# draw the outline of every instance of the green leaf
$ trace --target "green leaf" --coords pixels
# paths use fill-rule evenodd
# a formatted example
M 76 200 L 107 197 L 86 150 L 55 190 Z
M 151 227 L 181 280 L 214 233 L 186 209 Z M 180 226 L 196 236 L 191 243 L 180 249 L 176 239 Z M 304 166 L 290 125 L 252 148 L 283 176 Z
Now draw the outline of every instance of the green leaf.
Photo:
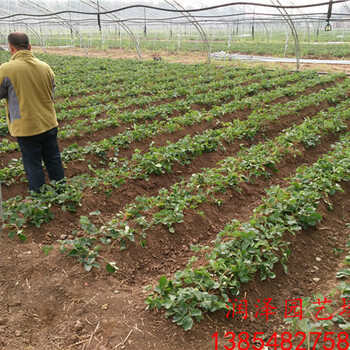
M 112 274 L 118 269 L 115 264 L 115 262 L 109 262 L 106 266 L 106 270 L 110 273 Z
M 98 262 L 94 262 L 92 265 L 92 267 L 94 267 L 100 269 L 100 266 Z
M 186 331 L 191 329 L 193 325 L 193 319 L 189 316 L 185 316 L 182 320 L 181 324 L 184 330 Z
M 190 311 L 191 316 L 193 317 L 197 317 L 202 316 L 202 311 L 198 309 L 194 309 Z
M 165 277 L 164 275 L 160 277 L 159 282 L 159 287 L 162 289 L 160 290 L 164 290 L 165 287 L 168 281 L 166 277 L 166 275 Z
M 339 270 L 336 276 L 337 278 L 341 278 L 350 276 L 350 269 L 348 268 L 349 269 L 345 269 Z
M 317 331 L 317 324 L 311 323 L 306 317 L 299 322 L 299 326 L 300 330 L 304 332 L 305 333 L 309 333 L 315 331 Z
M 244 283 L 248 283 L 250 281 L 249 272 L 245 270 L 241 271 L 240 271 L 238 275 L 241 282 Z
M 168 229 L 170 233 L 175 233 L 175 231 L 173 227 L 169 227 Z
M 344 324 L 339 324 L 339 327 L 342 329 L 346 330 L 350 330 L 350 322 L 348 322 Z
M 27 236 L 21 233 L 22 231 L 21 229 L 21 231 L 17 233 L 19 239 L 23 242 L 27 239 Z
M 16 231 L 12 230 L 10 230 L 8 234 L 8 238 L 13 239 L 16 235 Z
M 172 305 L 173 304 L 172 300 L 168 299 L 163 303 L 163 307 L 166 309 L 169 309 Z
M 91 272 L 92 266 L 91 264 L 90 264 L 84 264 L 84 266 L 85 270 L 89 272 L 90 270 Z
M 51 250 L 53 250 L 53 246 L 46 246 L 42 247 L 43 252 L 44 250 L 44 255 L 47 256 L 48 256 Z

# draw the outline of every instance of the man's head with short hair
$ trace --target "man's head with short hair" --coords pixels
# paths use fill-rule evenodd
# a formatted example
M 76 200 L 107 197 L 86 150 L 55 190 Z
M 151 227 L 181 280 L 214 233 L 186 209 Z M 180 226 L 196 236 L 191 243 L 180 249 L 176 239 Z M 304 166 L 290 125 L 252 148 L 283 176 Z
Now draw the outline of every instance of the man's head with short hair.
M 24 33 L 20 32 L 13 32 L 8 35 L 8 42 L 10 46 L 11 53 L 13 53 L 22 50 L 29 50 L 31 49 L 31 45 L 29 44 L 29 40 L 28 36 Z

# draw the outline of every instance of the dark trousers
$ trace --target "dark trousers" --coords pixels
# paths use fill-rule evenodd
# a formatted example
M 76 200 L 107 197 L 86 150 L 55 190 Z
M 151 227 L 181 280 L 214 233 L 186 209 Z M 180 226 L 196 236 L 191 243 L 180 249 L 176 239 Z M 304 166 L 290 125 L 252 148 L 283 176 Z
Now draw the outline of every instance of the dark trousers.
M 57 126 L 55 128 L 38 135 L 26 137 L 18 137 L 17 139 L 22 155 L 23 163 L 29 185 L 29 191 L 40 192 L 40 188 L 45 184 L 45 179 L 42 162 L 43 161 L 47 169 L 50 180 L 54 180 L 58 181 L 64 179 L 64 172 L 60 153 L 57 142 Z

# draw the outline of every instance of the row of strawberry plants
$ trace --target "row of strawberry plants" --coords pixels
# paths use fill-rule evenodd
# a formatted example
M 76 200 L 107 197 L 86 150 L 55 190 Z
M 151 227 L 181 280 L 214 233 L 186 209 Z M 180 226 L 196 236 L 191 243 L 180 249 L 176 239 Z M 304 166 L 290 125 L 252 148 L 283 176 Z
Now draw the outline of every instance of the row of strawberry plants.
M 161 189 L 157 196 L 147 197 L 148 196 L 138 197 L 135 202 L 129 204 L 106 224 L 101 231 L 108 239 L 119 240 L 124 248 L 126 237 L 134 241 L 134 234 L 139 234 L 143 241 L 148 230 L 160 224 L 165 225 L 170 232 L 174 232 L 173 224 L 182 222 L 185 210 L 194 209 L 203 202 L 210 201 L 221 205 L 221 200 L 216 198 L 216 194 L 226 192 L 229 188 L 238 190 L 238 185 L 243 182 L 248 181 L 253 177 L 268 176 L 277 169 L 277 163 L 288 154 L 297 154 L 300 142 L 309 147 L 314 146 L 323 135 L 332 132 L 341 132 L 347 128 L 345 121 L 350 119 L 350 102 L 346 101 L 335 107 L 331 107 L 327 112 L 323 111 L 313 118 L 306 118 L 302 124 L 288 129 L 272 140 L 241 150 L 236 157 L 228 157 L 218 163 L 216 168 L 208 168 L 197 174 L 193 174 L 189 180 L 184 180 L 175 184 L 169 189 Z M 125 236 L 125 227 L 129 228 Z
M 208 112 L 190 111 L 178 117 L 168 118 L 164 121 L 157 120 L 152 123 L 146 124 L 140 124 L 138 123 L 133 125 L 133 130 L 128 130 L 113 137 L 81 147 L 74 144 L 68 147 L 63 153 L 63 157 L 66 161 L 76 159 L 82 159 L 85 154 L 98 154 L 103 156 L 109 149 L 115 147 L 117 153 L 119 148 L 125 148 L 135 141 L 139 141 L 157 134 L 171 133 L 181 130 L 187 126 L 200 123 L 204 121 L 212 122 L 216 118 L 220 118 L 224 115 L 248 108 L 255 109 L 263 108 L 266 104 L 283 96 L 294 96 L 298 93 L 303 92 L 307 88 L 335 81 L 340 76 L 336 74 L 316 78 L 305 81 L 300 81 L 293 85 L 289 85 L 286 87 L 280 87 L 272 91 L 259 93 L 251 97 L 241 98 L 214 108 Z M 128 122 L 136 122 L 142 119 L 150 118 L 148 112 L 150 108 L 139 114 L 135 113 L 125 113 Z M 124 114 L 118 116 L 119 118 L 124 119 Z M 185 108 L 183 100 L 181 104 L 184 110 Z M 111 118 L 109 123 L 113 123 L 113 118 Z M 132 117 L 134 115 L 134 119 L 128 119 Z M 173 113 L 172 109 L 169 113 Z M 153 113 L 152 108 L 150 113 Z
M 109 182 L 108 177 L 113 177 L 114 180 L 111 186 L 118 187 L 125 182 L 126 178 L 132 178 L 136 176 L 147 176 L 147 174 L 164 172 L 165 170 L 170 171 L 170 167 L 176 156 L 178 161 L 186 162 L 192 157 L 196 157 L 200 152 L 209 151 L 209 145 L 213 151 L 219 146 L 220 139 L 224 141 L 229 139 L 232 141 L 236 138 L 243 137 L 249 133 L 251 137 L 258 131 L 260 126 L 263 121 L 276 119 L 283 109 L 278 104 L 271 112 L 270 109 L 263 109 L 257 114 L 253 112 L 246 121 L 235 120 L 232 124 L 225 127 L 225 131 L 222 129 L 210 130 L 202 134 L 197 134 L 193 140 L 190 136 L 185 137 L 172 146 L 163 147 L 158 150 L 154 148 L 143 157 L 137 150 L 134 154 L 131 163 L 125 161 L 121 167 L 116 158 L 117 164 L 113 165 L 114 170 L 95 170 L 95 184 Z M 154 133 L 150 126 L 146 126 L 146 131 L 142 125 L 136 128 L 135 124 L 135 129 L 133 133 L 127 132 L 117 135 L 109 140 L 105 140 L 82 148 L 72 146 L 63 150 L 62 156 L 65 161 L 69 159 L 82 159 L 83 154 L 89 154 L 92 152 L 96 154 L 104 155 L 107 149 L 117 146 L 116 149 L 121 146 L 122 141 L 125 148 L 128 144 L 128 136 L 141 138 Z M 22 163 L 14 158 L 8 165 L 0 170 L 0 178 L 3 183 L 10 184 L 21 175 L 24 181 L 24 172 Z M 303 101 L 302 106 L 314 103 L 325 93 L 322 89 L 320 93 L 300 98 L 298 102 Z M 294 113 L 298 103 L 291 101 L 289 105 L 288 113 Z M 138 161 L 144 169 L 140 173 L 140 166 L 133 165 L 134 171 L 131 170 L 131 164 Z M 292 88 L 297 91 L 303 86 L 308 86 L 301 82 Z M 330 89 L 332 98 L 335 93 L 341 85 Z M 286 92 L 290 92 L 290 88 L 286 88 L 281 90 L 277 97 Z M 268 101 L 268 97 L 263 93 L 264 104 Z M 244 105 L 244 100 L 237 101 L 238 106 Z M 198 116 L 203 117 L 200 113 L 195 113 L 194 117 Z M 317 78 L 315 82 L 326 78 Z M 250 105 L 252 100 L 247 100 L 246 102 Z M 164 128 L 170 128 L 168 123 Z M 163 165 L 159 162 L 163 158 Z M 272 96 L 277 95 L 273 91 Z M 192 152 L 188 153 L 190 149 Z
M 188 97 L 184 100 L 180 100 L 156 106 L 149 106 L 146 110 L 143 108 L 133 111 L 129 111 L 121 112 L 119 104 L 109 103 L 103 107 L 101 104 L 97 105 L 92 118 L 81 120 L 72 125 L 67 125 L 60 130 L 60 138 L 64 138 L 81 135 L 82 133 L 95 131 L 112 126 L 119 126 L 125 123 L 132 123 L 156 118 L 167 119 L 177 112 L 182 113 L 188 112 L 195 104 L 207 105 L 208 106 L 217 105 L 233 98 L 238 99 L 250 94 L 254 94 L 262 89 L 266 89 L 270 90 L 275 87 L 286 84 L 287 82 L 294 81 L 296 78 L 301 79 L 305 78 L 297 74 L 291 75 L 271 74 L 264 73 L 253 78 L 260 79 L 260 83 L 254 83 L 247 86 L 241 86 L 242 83 L 252 80 L 252 76 L 240 78 L 228 84 L 232 87 L 218 91 L 212 91 L 209 86 L 205 88 L 206 93 L 195 94 L 193 91 L 187 91 Z M 104 108 L 108 117 L 97 120 L 95 117 L 102 112 Z M 92 106 L 78 110 L 80 115 L 86 115 L 85 110 L 95 110 Z M 66 113 L 70 115 L 78 111 L 71 110 Z
M 45 191 L 39 195 L 33 195 L 29 200 L 25 200 L 19 195 L 3 202 L 3 215 L 4 223 L 3 228 L 8 229 L 8 235 L 11 239 L 16 236 L 23 241 L 26 239 L 25 231 L 28 225 L 32 225 L 39 227 L 44 223 L 51 221 L 54 217 L 52 210 L 52 205 L 58 205 L 64 211 L 75 212 L 77 207 L 81 205 L 81 199 L 83 194 L 82 187 L 76 186 L 76 183 L 72 183 L 71 181 L 59 182 L 52 181 L 49 185 L 45 185 Z
M 128 206 L 126 210 L 118 215 L 98 230 L 86 217 L 82 217 L 80 222 L 84 230 L 92 236 L 72 241 L 68 240 L 61 242 L 63 251 L 67 251 L 69 246 L 73 246 L 70 256 L 77 256 L 88 270 L 97 264 L 98 250 L 92 246 L 96 239 L 93 235 L 99 234 L 103 243 L 108 244 L 119 240 L 124 248 L 126 239 L 133 241 L 136 230 L 135 225 L 128 219 L 133 219 L 136 224 L 142 226 L 141 236 L 144 240 L 146 230 L 158 224 L 163 224 L 168 226 L 173 233 L 172 224 L 176 222 L 182 222 L 183 212 L 187 207 L 195 208 L 202 202 L 209 200 L 219 203 L 215 198 L 215 192 L 225 192 L 227 188 L 236 188 L 240 182 L 246 181 L 253 176 L 270 175 L 267 169 L 273 168 L 280 159 L 289 153 L 297 153 L 297 146 L 301 141 L 308 145 L 312 145 L 325 133 L 343 131 L 346 127 L 344 121 L 350 118 L 350 103 L 346 101 L 335 108 L 330 108 L 329 112 L 321 112 L 318 117 L 308 119 L 302 124 L 294 128 L 288 129 L 274 140 L 241 151 L 237 157 L 229 157 L 220 163 L 218 168 L 212 169 L 206 169 L 201 173 L 193 175 L 189 181 L 183 181 L 172 186 L 170 190 L 162 189 L 157 197 L 140 197 L 137 202 Z M 46 192 L 35 198 L 30 202 L 22 202 L 22 198 L 18 196 L 9 200 L 4 203 L 5 226 L 9 228 L 12 237 L 16 232 L 20 239 L 25 239 L 24 230 L 27 224 L 34 224 L 39 226 L 44 222 L 51 220 L 53 216 L 50 208 L 53 203 L 60 204 L 64 210 L 74 210 L 79 203 L 84 187 L 88 186 L 89 179 L 85 176 L 78 176 L 74 179 L 70 179 L 65 190 L 56 191 L 49 185 Z M 146 220 L 146 212 L 155 207 L 159 208 L 159 212 L 154 214 L 151 220 Z M 82 251 L 80 256 L 76 251 L 78 245 Z M 111 270 L 113 266 L 108 263 L 108 269 Z
M 210 77 L 212 79 L 205 79 L 201 76 L 196 76 L 183 80 L 179 80 L 162 82 L 154 81 L 152 85 L 148 86 L 144 85 L 139 86 L 139 92 L 126 90 L 120 91 L 117 88 L 109 89 L 105 92 L 98 92 L 94 91 L 94 95 L 86 96 L 75 99 L 73 101 L 67 100 L 57 102 L 56 107 L 58 111 L 74 107 L 84 106 L 93 104 L 106 103 L 112 100 L 118 100 L 120 107 L 125 108 L 130 106 L 139 104 L 138 98 L 143 99 L 144 95 L 154 96 L 157 98 L 177 98 L 186 94 L 204 92 L 210 89 L 218 90 L 227 87 L 232 87 L 236 80 L 246 76 L 248 80 L 253 79 L 255 75 L 267 74 L 267 70 L 259 67 L 251 69 L 244 69 L 235 72 L 230 77 L 223 78 L 222 74 L 216 74 Z M 147 99 L 140 104 L 143 105 L 150 102 L 156 102 L 158 99 Z M 280 70 L 278 74 L 283 74 Z
M 162 189 L 157 197 L 137 197 L 137 203 L 128 205 L 126 210 L 121 212 L 102 227 L 98 228 L 90 222 L 89 218 L 82 216 L 80 220 L 81 227 L 85 232 L 84 237 L 71 240 L 61 240 L 61 250 L 70 256 L 77 257 L 80 262 L 84 264 L 86 269 L 90 269 L 97 264 L 99 245 L 95 246 L 98 236 L 104 244 L 111 244 L 115 246 L 116 242 L 120 242 L 122 250 L 126 248 L 126 240 L 134 241 L 136 232 L 140 234 L 141 244 L 145 244 L 146 231 L 155 225 L 162 224 L 168 226 L 170 232 L 174 232 L 172 225 L 176 222 L 182 222 L 183 212 L 186 208 L 196 209 L 199 204 L 209 200 L 220 205 L 221 201 L 215 198 L 217 192 L 225 192 L 229 187 L 238 190 L 239 183 L 262 175 L 269 176 L 270 172 L 283 157 L 289 154 L 298 154 L 298 144 L 303 143 L 308 146 L 314 145 L 321 136 L 330 132 L 340 132 L 348 128 L 344 122 L 350 118 L 350 103 L 346 101 L 339 106 L 330 108 L 328 112 L 322 112 L 316 117 L 312 119 L 307 118 L 305 122 L 297 127 L 288 129 L 274 140 L 254 146 L 249 149 L 242 150 L 237 157 L 229 157 L 219 163 L 219 167 L 214 169 L 206 169 L 201 173 L 193 175 L 189 181 L 185 180 L 172 186 L 170 190 Z M 112 273 L 114 265 L 108 262 L 107 269 Z M 155 208 L 159 208 L 158 212 L 151 214 Z M 151 219 L 147 219 L 147 213 L 151 215 Z M 138 231 L 137 226 L 143 228 Z
M 121 97 L 128 96 L 139 96 L 140 94 L 147 93 L 153 94 L 173 86 L 178 86 L 184 83 L 186 85 L 186 81 L 198 76 L 198 83 L 207 83 L 214 80 L 228 77 L 230 79 L 242 73 L 238 68 L 228 68 L 218 69 L 214 67 L 207 67 L 206 65 L 188 66 L 173 64 L 166 64 L 156 65 L 146 62 L 136 63 L 131 60 L 86 59 L 77 57 L 38 55 L 41 58 L 47 61 L 55 71 L 57 80 L 56 95 L 61 96 L 69 96 L 90 93 L 92 88 L 95 93 L 113 91 L 118 90 L 122 93 Z M 8 60 L 9 54 L 0 53 L 0 62 Z M 256 69 L 251 69 L 253 75 Z M 65 91 L 71 91 L 67 94 Z
M 149 308 L 165 308 L 165 317 L 172 317 L 174 322 L 182 326 L 185 331 L 192 328 L 194 320 L 201 321 L 204 312 L 214 312 L 218 310 L 227 310 L 229 297 L 238 295 L 242 284 L 251 281 L 258 272 L 261 280 L 275 278 L 275 274 L 273 270 L 275 264 L 281 261 L 287 273 L 286 262 L 290 254 L 289 243 L 284 236 L 286 232 L 295 233 L 303 228 L 313 226 L 322 219 L 322 215 L 316 210 L 321 199 L 327 200 L 328 196 L 333 194 L 341 189 L 339 182 L 350 180 L 350 135 L 346 134 L 339 142 L 334 145 L 334 150 L 321 158 L 311 167 L 304 166 L 299 168 L 295 176 L 291 179 L 288 187 L 284 189 L 279 186 L 273 186 L 267 190 L 267 196 L 263 200 L 263 204 L 254 210 L 254 214 L 248 222 L 242 222 L 235 220 L 226 225 L 225 229 L 218 234 L 213 248 L 207 247 L 200 248 L 205 253 L 205 264 L 195 268 L 194 265 L 197 258 L 192 258 L 185 269 L 177 272 L 171 280 L 162 275 L 158 284 L 149 295 L 146 301 Z
M 207 169 L 202 173 L 194 174 L 189 182 L 184 181 L 173 186 L 170 192 L 164 189 L 160 191 L 159 196 L 148 198 L 139 198 L 137 205 L 130 205 L 125 212 L 119 215 L 121 220 L 113 219 L 104 227 L 100 228 L 100 234 L 104 234 L 103 243 L 110 243 L 111 239 L 120 241 L 124 246 L 126 238 L 133 241 L 136 231 L 132 224 L 122 220 L 134 218 L 135 222 L 143 226 L 144 231 L 157 224 L 161 223 L 168 226 L 170 230 L 173 223 L 182 221 L 183 211 L 187 206 L 193 208 L 210 198 L 214 201 L 214 193 L 226 191 L 226 188 L 237 188 L 239 182 L 246 181 L 252 176 L 270 175 L 267 168 L 271 168 L 286 154 L 298 152 L 295 144 L 302 142 L 308 145 L 313 144 L 319 139 L 322 134 L 330 131 L 337 132 L 345 128 L 343 121 L 349 118 L 349 102 L 346 101 L 337 107 L 329 109 L 328 113 L 322 112 L 318 118 L 308 119 L 302 124 L 295 128 L 291 128 L 275 139 L 265 144 L 261 144 L 240 152 L 237 158 L 229 157 L 220 163 L 217 169 Z M 38 226 L 52 219 L 53 215 L 50 209 L 53 203 L 61 204 L 63 210 L 74 210 L 75 206 L 79 204 L 83 189 L 88 179 L 80 176 L 69 181 L 65 190 L 56 191 L 50 185 L 45 192 L 31 202 L 22 202 L 20 195 L 4 203 L 6 225 L 10 230 L 12 237 L 17 232 L 18 238 L 25 239 L 24 230 L 27 224 L 34 224 Z M 94 265 L 87 263 L 92 260 L 96 266 L 97 250 L 91 246 L 95 238 L 85 238 L 84 242 L 89 245 L 81 252 L 83 256 L 77 255 L 86 268 L 90 269 Z M 95 234 L 99 231 L 91 224 L 87 218 L 81 217 L 81 226 L 90 234 Z M 62 250 L 68 250 L 67 246 L 74 245 L 73 253 L 79 245 L 83 250 L 81 239 L 75 241 L 62 241 Z M 161 210 L 148 223 L 144 215 L 140 215 L 157 206 Z M 108 269 L 112 269 L 110 263 Z M 144 237 L 144 233 L 140 235 Z
M 57 80 L 57 92 L 59 96 L 66 97 L 82 95 L 88 93 L 92 90 L 96 93 L 115 89 L 129 91 L 129 94 L 140 95 L 140 86 L 146 87 L 147 85 L 152 86 L 151 82 L 157 81 L 170 82 L 177 78 L 185 80 L 187 76 L 191 77 L 198 73 L 204 75 L 209 73 L 215 75 L 217 70 L 211 67 L 207 68 L 203 65 L 193 66 L 182 66 L 178 64 L 160 64 L 156 65 L 151 62 L 136 62 L 132 60 L 89 59 L 78 57 L 51 56 L 47 55 L 39 55 L 38 57 L 43 59 L 52 66 L 55 72 Z
M 72 118 L 72 112 L 80 110 L 76 108 L 82 105 L 86 106 L 93 105 L 100 106 L 101 104 L 106 106 L 106 111 L 109 111 L 113 107 L 116 111 L 120 112 L 120 109 L 124 109 L 133 106 L 143 107 L 164 100 L 177 98 L 185 96 L 190 97 L 197 94 L 202 94 L 196 100 L 200 101 L 203 98 L 203 93 L 209 92 L 211 94 L 218 93 L 223 96 L 223 93 L 219 91 L 225 88 L 226 89 L 230 89 L 246 82 L 253 80 L 265 80 L 283 75 L 287 75 L 286 71 L 266 72 L 267 71 L 255 72 L 245 71 L 246 74 L 239 75 L 233 79 L 217 81 L 202 84 L 194 83 L 184 87 L 179 82 L 178 86 L 171 90 L 160 89 L 157 95 L 147 96 L 136 96 L 126 99 L 121 97 L 119 91 L 102 94 L 95 94 L 72 102 L 68 101 L 64 103 L 58 103 L 56 106 L 60 112 L 58 116 L 60 120 L 68 119 L 66 117 Z M 305 78 L 311 75 L 310 74 L 303 77 Z M 79 115 L 84 115 L 83 113 L 79 113 Z M 70 108 L 74 107 L 73 111 Z M 67 111 L 63 110 L 69 108 Z
M 248 137 L 252 138 L 256 134 L 263 123 L 268 121 L 272 121 L 282 116 L 297 112 L 299 110 L 313 104 L 317 105 L 322 100 L 327 99 L 333 102 L 343 96 L 347 96 L 347 92 L 349 87 L 349 79 L 342 84 L 338 85 L 307 96 L 302 96 L 295 101 L 291 101 L 284 105 L 278 104 L 266 109 L 256 110 L 245 120 L 235 120 L 230 123 L 226 123 L 223 128 L 217 129 L 211 129 L 192 137 L 188 135 L 178 141 L 159 148 L 151 147 L 149 152 L 142 154 L 136 149 L 130 161 L 125 160 L 121 165 L 117 157 L 108 163 L 112 170 L 93 170 L 95 173 L 95 184 L 99 181 L 106 182 L 105 178 L 113 176 L 114 180 L 114 186 L 118 187 L 125 182 L 126 178 L 144 178 L 151 174 L 158 174 L 171 171 L 172 166 L 176 162 L 183 164 L 187 164 L 190 160 L 205 152 L 215 151 L 218 147 L 223 147 L 223 142 L 233 142 L 236 138 Z M 100 142 L 94 148 L 89 145 L 83 148 L 68 147 L 62 151 L 62 159 L 81 159 L 84 152 L 89 153 L 92 151 L 101 155 L 105 154 L 105 150 L 114 146 L 117 150 L 119 146 L 112 143 L 118 140 L 125 142 L 125 132 L 111 139 Z M 14 181 L 14 173 L 19 174 L 24 174 L 23 167 L 17 160 L 12 160 L 7 166 L 0 170 L 0 179 L 4 182 L 8 184 Z M 144 131 L 138 134 L 144 136 L 147 135 Z M 266 103 L 266 97 L 264 97 L 264 103 Z M 138 129 L 142 129 L 142 124 Z
M 133 112 L 128 112 L 120 113 L 121 104 L 108 102 L 116 97 L 116 93 L 111 93 L 104 96 L 97 95 L 86 97 L 98 102 L 94 105 L 88 105 L 84 107 L 62 110 L 58 114 L 58 120 L 68 120 L 84 116 L 84 120 L 78 120 L 74 125 L 67 125 L 60 130 L 59 138 L 65 138 L 73 136 L 80 136 L 82 133 L 95 131 L 110 126 L 119 126 L 120 123 L 133 122 L 144 119 L 152 119 L 158 116 L 164 117 L 172 114 L 176 112 L 184 112 L 189 110 L 191 106 L 202 101 L 204 97 L 206 102 L 217 103 L 220 98 L 227 99 L 239 93 L 240 88 L 236 87 L 233 91 L 219 92 L 211 91 L 210 96 L 202 97 L 207 94 L 201 94 L 195 98 L 193 90 L 184 90 L 183 94 L 189 94 L 187 101 L 178 101 L 155 107 L 151 107 L 146 110 L 140 109 Z M 238 85 L 253 79 L 261 79 L 270 86 L 269 78 L 288 75 L 286 71 L 277 71 L 272 73 L 266 72 L 259 73 L 255 76 L 251 75 L 239 78 L 227 83 L 230 87 Z M 317 75 L 314 71 L 293 76 L 285 81 L 293 81 L 297 77 L 300 79 L 308 79 Z M 136 103 L 141 98 L 137 97 L 122 102 L 123 108 L 125 108 Z M 0 123 L 0 135 L 5 135 L 8 133 L 6 122 Z M 107 117 L 96 121 L 96 117 L 104 112 L 107 112 Z M 158 100 L 162 98 L 169 98 L 173 94 L 164 96 L 157 96 L 153 100 Z M 202 89 L 208 91 L 212 88 L 209 85 Z M 67 106 L 71 103 L 68 101 L 63 105 Z M 247 87 L 243 91 L 250 92 Z M 148 98 L 147 102 L 151 102 L 152 98 Z M 261 87 L 265 86 L 261 82 Z M 59 103 L 57 108 L 61 108 Z
M 209 83 L 222 77 L 225 79 L 231 79 L 241 72 L 241 68 L 231 67 L 222 67 L 208 66 L 204 64 L 192 65 L 170 64 L 165 63 L 159 64 L 154 64 L 151 62 L 137 62 L 130 60 L 87 59 L 76 57 L 52 56 L 40 55 L 38 56 L 47 61 L 54 69 L 57 79 L 57 92 L 59 96 L 66 97 L 82 95 L 91 92 L 91 88 L 95 93 L 118 90 L 127 92 L 128 96 L 137 96 L 145 92 L 154 93 L 159 91 L 154 85 L 158 82 L 172 87 L 173 84 L 177 85 L 179 81 L 183 81 L 194 76 L 200 76 L 200 83 Z
M 126 112 L 118 114 L 118 109 L 111 105 L 105 107 L 110 110 L 108 119 L 95 120 L 93 124 L 88 124 L 89 121 L 79 121 L 75 124 L 71 126 L 59 131 L 59 137 L 60 139 L 72 136 L 73 133 L 76 136 L 84 132 L 91 132 L 109 126 L 118 126 L 121 122 L 128 123 L 138 122 L 141 120 L 152 119 L 159 115 L 167 119 L 167 116 L 172 115 L 175 111 L 188 112 L 192 105 L 197 102 L 190 97 L 188 101 L 178 101 L 164 105 L 137 110 L 133 112 Z M 294 87 L 287 87 L 288 91 L 284 94 L 289 95 L 295 94 L 298 91 L 302 91 L 307 87 L 333 81 L 342 76 L 338 74 L 321 77 L 315 76 L 312 72 L 305 75 L 301 73 L 298 79 L 308 78 L 307 82 L 303 81 L 299 81 Z M 243 97 L 253 90 L 258 92 L 260 87 L 264 87 L 254 83 L 254 87 L 250 86 L 244 88 L 240 87 L 233 89 L 230 93 L 231 97 L 240 98 L 240 102 L 236 109 L 243 108 L 245 104 L 251 106 L 252 102 L 241 99 Z M 169 125 L 165 129 L 163 123 L 154 122 L 154 125 L 144 126 L 150 130 L 142 135 L 152 135 L 155 129 L 159 133 L 162 129 L 175 130 L 180 128 Z M 17 143 L 10 143 L 5 138 L 0 144 L 0 153 L 19 149 Z M 169 124 L 190 125 L 194 123 L 186 120 L 193 119 L 190 112 L 174 120 Z M 87 107 L 83 109 L 84 113 L 90 115 L 93 120 L 97 114 L 102 112 L 102 106 L 95 112 L 93 108 Z M 283 79 L 281 83 L 277 77 L 275 84 L 279 83 L 283 84 L 287 81 L 294 81 L 296 74 L 286 78 L 288 80 Z M 257 94 L 257 100 L 264 96 L 264 102 L 269 101 L 267 93 L 261 93 Z M 282 96 L 285 90 L 281 90 L 279 95 L 272 90 L 272 97 Z M 138 133 L 131 131 L 126 131 L 128 135 Z M 197 114 L 195 111 L 195 122 L 198 122 Z M 6 123 L 4 123 L 4 133 L 7 128 Z M 119 135 L 120 139 L 125 139 L 124 135 Z M 232 112 L 232 103 L 230 103 L 230 109 Z M 268 84 L 274 86 L 274 82 Z M 204 116 L 203 120 L 208 119 Z
M 285 74 L 280 72 L 275 74 L 265 73 L 240 77 L 230 81 L 222 81 L 222 90 L 218 91 L 213 91 L 213 86 L 218 84 L 205 84 L 201 86 L 197 85 L 193 88 L 181 88 L 181 91 L 164 91 L 155 96 L 140 96 L 129 99 L 122 99 L 117 102 L 110 102 L 116 99 L 117 93 L 113 92 L 109 94 L 101 95 L 94 95 L 92 100 L 97 101 L 95 105 L 86 105 L 84 107 L 62 110 L 58 113 L 58 119 L 63 120 L 84 117 L 84 120 L 77 120 L 76 123 L 66 125 L 60 129 L 60 138 L 67 138 L 73 136 L 78 136 L 86 132 L 91 132 L 112 126 L 118 126 L 124 123 L 129 123 L 147 119 L 162 118 L 169 116 L 176 112 L 183 113 L 189 110 L 195 103 L 201 103 L 205 99 L 206 102 L 212 104 L 222 102 L 232 97 L 236 91 L 242 89 L 240 85 L 251 80 L 259 79 L 266 82 L 273 77 Z M 168 99 L 176 98 L 186 96 L 186 100 L 177 100 L 173 102 L 168 102 L 152 107 L 152 103 L 165 101 Z M 147 107 L 147 109 L 141 108 L 132 111 L 122 111 L 130 106 Z M 99 119 L 95 118 L 106 112 L 106 117 Z M 244 91 L 249 91 L 249 88 L 245 88 Z M 260 83 L 261 87 L 264 84 Z
M 193 159 L 205 153 L 214 151 L 219 147 L 224 148 L 224 142 L 231 143 L 240 138 L 253 138 L 264 123 L 274 121 L 281 117 L 293 114 L 311 105 L 316 105 L 325 100 L 333 101 L 337 99 L 347 98 L 350 85 L 350 81 L 346 80 L 343 84 L 328 88 L 306 96 L 302 95 L 299 99 L 283 104 L 277 104 L 265 109 L 255 110 L 244 120 L 236 119 L 229 123 L 225 123 L 222 128 L 206 130 L 193 136 L 187 135 L 174 143 L 168 142 L 166 146 L 158 147 L 151 146 L 148 152 L 142 154 L 140 150 L 136 150 L 129 161 L 125 160 L 121 165 L 117 157 L 114 161 L 116 167 L 121 166 L 118 170 L 121 176 L 115 175 L 117 177 L 142 178 L 146 178 L 151 174 L 159 174 L 173 171 L 172 168 L 175 163 L 183 164 L 188 164 Z M 113 159 L 108 165 L 113 169 Z M 121 169 L 127 169 L 127 173 L 124 175 Z
M 12 142 L 7 139 L 8 138 L 3 138 L 1 142 L 0 143 L 0 154 L 3 153 L 17 151 L 19 150 L 19 147 L 17 142 Z M 0 127 L 1 129 L 1 125 Z

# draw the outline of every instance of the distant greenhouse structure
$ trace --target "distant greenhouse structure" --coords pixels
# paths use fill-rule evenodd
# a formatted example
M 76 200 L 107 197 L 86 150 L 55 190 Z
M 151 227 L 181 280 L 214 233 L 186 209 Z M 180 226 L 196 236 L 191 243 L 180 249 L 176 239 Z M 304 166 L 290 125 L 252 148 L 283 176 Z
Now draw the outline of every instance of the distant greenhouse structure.
M 17 30 L 30 33 L 32 44 L 44 49 L 51 46 L 84 48 L 87 55 L 90 49 L 122 49 L 135 50 L 141 60 L 144 50 L 155 52 L 204 51 L 208 52 L 208 61 L 212 52 L 237 52 L 241 50 L 249 53 L 249 48 L 253 42 L 255 53 L 264 53 L 267 46 L 271 52 L 280 56 L 303 54 L 303 46 L 308 45 L 312 48 L 323 44 L 344 45 L 343 57 L 348 55 L 346 47 L 350 40 L 350 7 L 349 0 L 317 1 L 310 4 L 297 6 L 291 1 L 273 0 L 261 2 L 237 1 L 205 8 L 199 1 L 197 6 L 188 7 L 175 0 L 149 3 L 145 1 L 117 2 L 109 0 L 69 0 L 55 1 L 25 0 L 12 1 L 2 1 L 0 13 L 0 46 L 6 47 L 8 33 Z

